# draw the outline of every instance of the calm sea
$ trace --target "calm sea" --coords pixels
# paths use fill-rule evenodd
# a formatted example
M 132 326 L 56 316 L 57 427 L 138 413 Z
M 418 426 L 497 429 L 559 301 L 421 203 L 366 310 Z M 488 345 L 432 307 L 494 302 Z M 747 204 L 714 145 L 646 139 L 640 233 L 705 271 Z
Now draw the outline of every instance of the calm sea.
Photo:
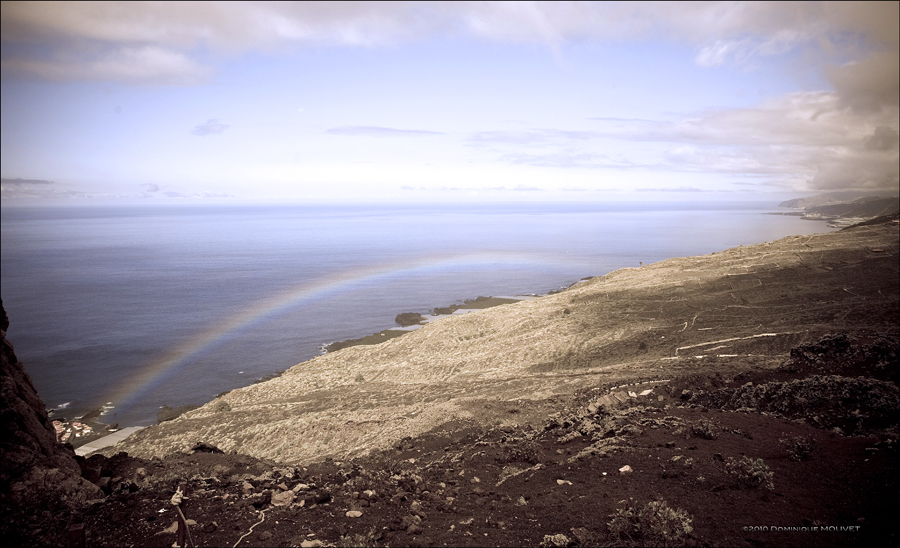
M 221 392 L 245 385 L 320 354 L 322 344 L 362 336 L 393 326 L 398 312 L 425 312 L 478 296 L 544 293 L 586 277 L 679 256 L 697 255 L 793 235 L 831 231 L 825 224 L 769 214 L 774 204 L 617 204 L 467 206 L 366 206 L 5 208 L 2 212 L 2 300 L 11 322 L 8 336 L 45 402 L 70 418 L 107 404 L 111 407 L 103 420 L 123 426 L 154 424 L 158 407 L 207 402 Z

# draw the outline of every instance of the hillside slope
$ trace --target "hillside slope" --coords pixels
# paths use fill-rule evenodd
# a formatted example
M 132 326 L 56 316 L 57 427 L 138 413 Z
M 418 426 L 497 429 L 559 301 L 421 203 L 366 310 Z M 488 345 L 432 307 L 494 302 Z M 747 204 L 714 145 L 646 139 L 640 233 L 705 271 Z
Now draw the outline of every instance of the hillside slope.
M 740 247 L 704 256 L 672 259 L 639 268 L 624 269 L 584 282 L 558 294 L 444 319 L 379 345 L 351 347 L 301 363 L 272 380 L 233 391 L 177 419 L 144 430 L 105 453 L 124 451 L 142 459 L 186 451 L 202 440 L 225 450 L 292 464 L 309 463 L 327 456 L 343 458 L 393 446 L 397 441 L 461 419 L 510 427 L 540 422 L 547 416 L 547 399 L 601 383 L 610 385 L 644 379 L 666 379 L 692 373 L 733 373 L 746 369 L 776 367 L 792 347 L 814 341 L 833 329 L 849 333 L 878 332 L 896 337 L 898 320 L 898 225 L 891 223 Z M 497 413 L 508 402 L 515 402 L 516 413 Z

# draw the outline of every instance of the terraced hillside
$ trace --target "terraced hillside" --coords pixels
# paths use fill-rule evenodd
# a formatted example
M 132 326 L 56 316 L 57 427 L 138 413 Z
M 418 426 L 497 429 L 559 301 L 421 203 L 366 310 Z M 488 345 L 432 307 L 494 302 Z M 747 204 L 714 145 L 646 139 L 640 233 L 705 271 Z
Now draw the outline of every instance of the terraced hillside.
M 894 334 L 898 332 L 898 223 L 892 222 L 819 235 L 789 238 L 697 257 L 672 259 L 639 268 L 624 269 L 578 284 L 562 293 L 438 320 L 408 334 L 377 345 L 346 348 L 294 366 L 278 378 L 233 391 L 174 420 L 143 430 L 105 453 L 124 451 L 141 459 L 186 451 L 202 441 L 230 451 L 290 464 L 309 463 L 327 456 L 343 458 L 390 447 L 405 437 L 419 435 L 440 425 L 471 421 L 502 426 L 538 425 L 547 415 L 552 398 L 591 386 L 670 378 L 692 373 L 733 373 L 744 370 L 777 367 L 792 347 L 817 340 L 827 332 Z

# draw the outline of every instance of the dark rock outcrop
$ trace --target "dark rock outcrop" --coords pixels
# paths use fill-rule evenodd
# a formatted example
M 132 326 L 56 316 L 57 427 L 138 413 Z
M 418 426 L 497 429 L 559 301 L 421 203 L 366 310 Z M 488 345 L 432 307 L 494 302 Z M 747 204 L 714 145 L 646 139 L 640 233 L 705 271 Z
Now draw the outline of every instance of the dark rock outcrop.
M 163 405 L 161 409 L 157 414 L 157 422 L 160 423 L 172 420 L 189 411 L 196 409 L 201 406 L 188 404 L 173 408 L 166 405 Z
M 64 543 L 63 527 L 75 512 L 94 501 L 104 497 L 97 486 L 83 478 L 81 469 L 71 446 L 57 443 L 55 430 L 29 376 L 15 355 L 12 345 L 5 339 L 9 321 L 0 301 L 2 316 L 2 356 L 0 366 L 0 453 L 0 536 L 13 545 L 60 545 Z
M 38 396 L 30 378 L 19 363 L 12 346 L 6 339 L 6 333 L 9 323 L 7 316 L 0 302 L 2 314 L 2 372 L 0 372 L 0 391 L 3 403 L 0 409 L 0 447 L 4 456 L 0 464 L 0 476 L 4 483 L 17 476 L 40 460 L 55 456 L 60 452 L 55 431 L 47 413 L 45 405 Z
M 395 321 L 398 324 L 405 327 L 407 326 L 416 325 L 420 324 L 424 322 L 424 318 L 421 314 L 417 313 L 409 312 L 404 312 L 396 316 Z
M 802 345 L 791 350 L 790 359 L 781 365 L 782 370 L 795 373 L 800 372 L 811 374 L 830 374 L 848 376 L 867 376 L 900 384 L 900 371 L 898 371 L 898 356 L 900 356 L 900 342 L 890 336 L 874 335 L 867 337 L 852 336 L 845 333 L 833 333 L 825 336 L 815 343 Z

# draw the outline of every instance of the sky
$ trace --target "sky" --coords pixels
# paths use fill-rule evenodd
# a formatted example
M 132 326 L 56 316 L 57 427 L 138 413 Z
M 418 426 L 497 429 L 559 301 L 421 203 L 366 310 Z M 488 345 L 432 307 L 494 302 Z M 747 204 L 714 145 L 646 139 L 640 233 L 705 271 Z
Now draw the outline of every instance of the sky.
M 662 3 L 472 2 L 247 2 L 1 2 L 0 161 L 2 205 L 236 203 L 692 200 L 779 200 L 838 190 L 870 190 L 897 195 L 900 2 L 666 2 Z

